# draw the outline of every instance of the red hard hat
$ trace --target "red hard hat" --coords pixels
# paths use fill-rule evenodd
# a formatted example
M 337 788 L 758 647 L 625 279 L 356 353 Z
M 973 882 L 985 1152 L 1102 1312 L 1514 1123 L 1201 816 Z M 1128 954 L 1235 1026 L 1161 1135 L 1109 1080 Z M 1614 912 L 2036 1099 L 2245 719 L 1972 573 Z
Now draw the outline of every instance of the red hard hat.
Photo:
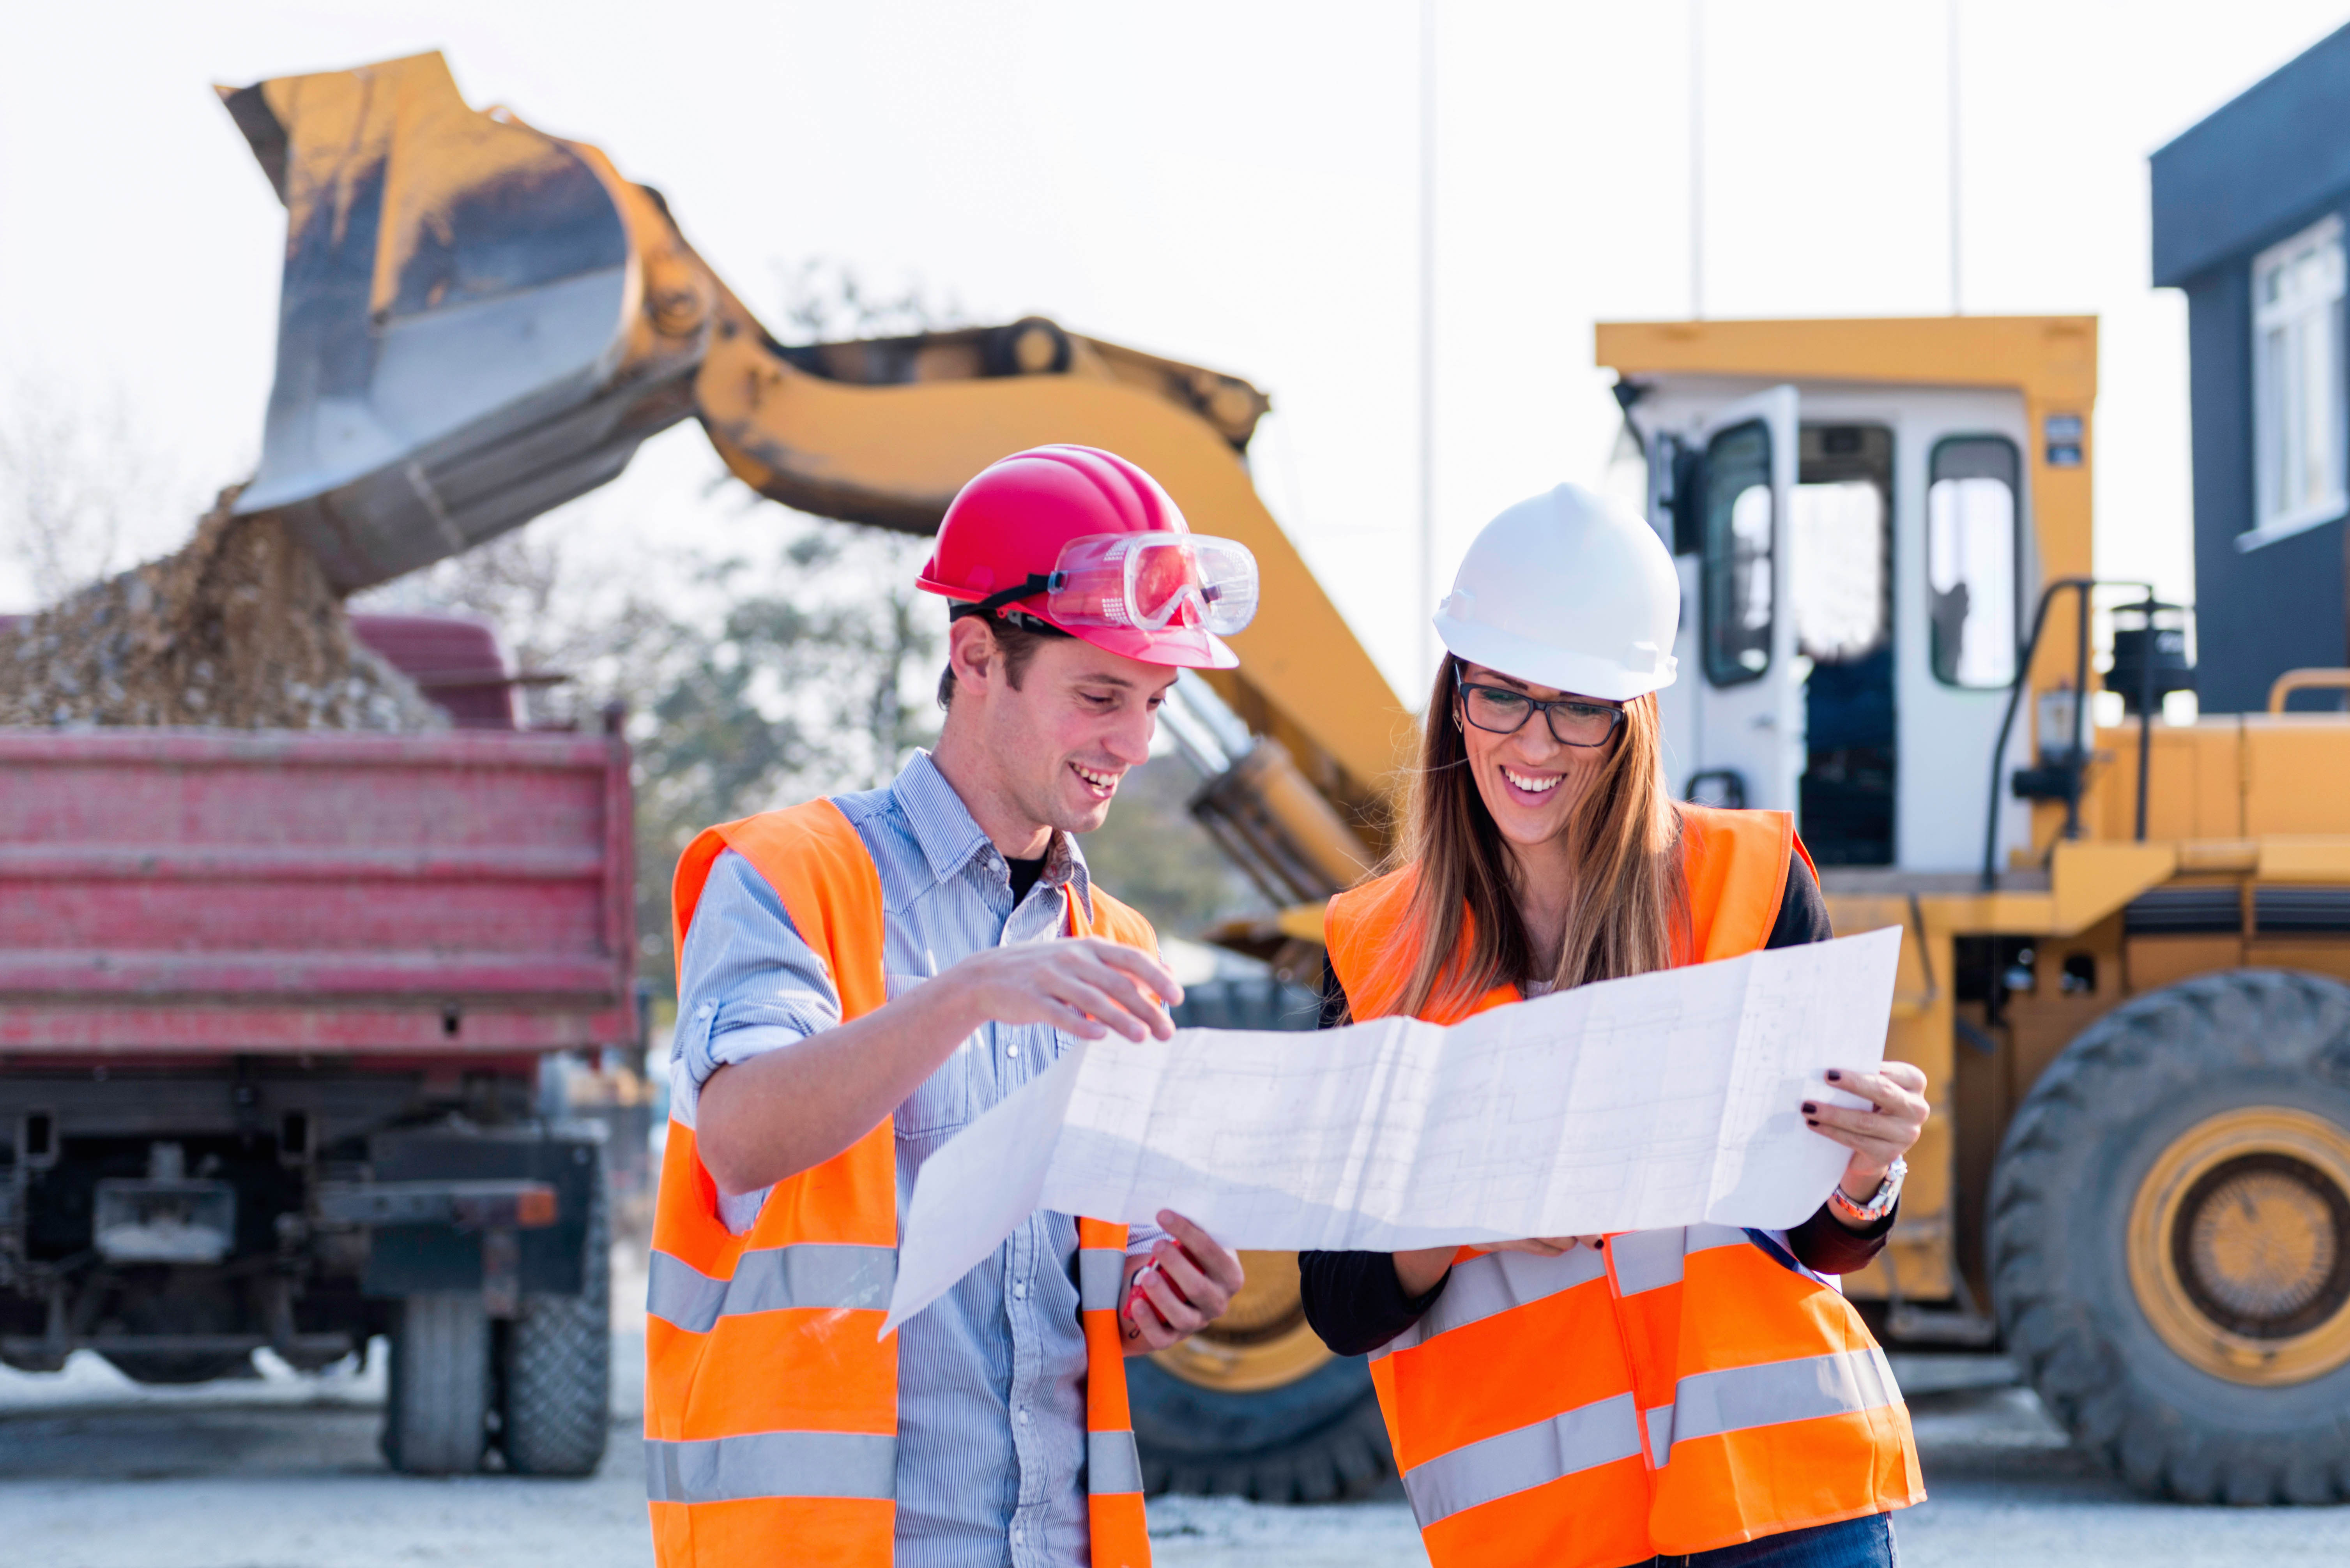
M 1063 443 L 1028 450 L 994 462 L 966 483 L 951 504 L 939 529 L 934 552 L 918 579 L 918 587 L 966 604 L 1000 595 L 1053 572 L 1064 545 L 1089 535 L 1191 532 L 1181 512 L 1154 479 L 1129 461 L 1097 448 Z M 1222 639 L 1200 627 L 1172 624 L 1152 631 L 1137 627 L 1065 626 L 1045 610 L 1041 585 L 1033 597 L 1015 601 L 1019 612 L 1115 653 L 1156 664 L 1196 668 L 1233 668 L 1238 657 Z

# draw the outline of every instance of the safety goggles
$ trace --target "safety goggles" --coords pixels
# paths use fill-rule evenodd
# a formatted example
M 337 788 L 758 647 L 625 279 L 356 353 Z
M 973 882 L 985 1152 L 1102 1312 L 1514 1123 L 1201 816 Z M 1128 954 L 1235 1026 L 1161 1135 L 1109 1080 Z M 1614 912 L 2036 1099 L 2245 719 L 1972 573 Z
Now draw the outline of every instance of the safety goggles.
M 1253 553 L 1235 541 L 1188 534 L 1153 532 L 1085 535 L 1066 543 L 1050 574 L 1032 574 L 1022 587 L 992 596 L 970 607 L 972 611 L 991 610 L 1044 595 L 1043 614 L 1063 628 L 1126 628 L 1152 632 L 1174 627 L 1194 627 L 1217 636 L 1230 636 L 1247 627 L 1254 615 L 1259 597 L 1259 572 Z

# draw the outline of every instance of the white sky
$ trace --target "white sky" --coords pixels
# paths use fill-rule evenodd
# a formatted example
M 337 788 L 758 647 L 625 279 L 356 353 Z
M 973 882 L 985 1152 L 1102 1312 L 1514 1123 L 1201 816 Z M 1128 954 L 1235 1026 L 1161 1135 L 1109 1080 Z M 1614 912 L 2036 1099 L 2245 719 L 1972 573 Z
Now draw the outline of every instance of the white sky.
M 1419 19 L 1412 1 L 1191 3 L 1174 16 L 1101 5 L 473 4 L 16 6 L 0 117 L 0 393 L 96 401 L 119 388 L 193 497 L 250 469 L 272 364 L 283 213 L 209 88 L 442 47 L 469 98 L 606 149 L 624 172 L 660 188 L 702 254 L 754 302 L 774 299 L 773 263 L 821 254 L 885 288 L 917 279 L 984 321 L 1041 311 L 1080 329 L 1249 376 L 1277 400 L 1255 453 L 1260 487 L 1392 680 L 1411 693 L 1424 593 L 1414 579 Z M 1590 368 L 1593 321 L 1688 313 L 1689 5 L 1506 4 L 1448 4 L 1440 25 L 1438 497 L 1441 571 L 1495 510 L 1563 479 L 1595 480 L 1617 423 L 1604 376 Z M 2336 6 L 2291 0 L 2232 5 L 1963 0 L 1965 306 L 1981 313 L 2095 312 L 2102 316 L 2098 566 L 2189 587 L 2185 309 L 2147 286 L 2146 154 L 2340 24 Z M 1707 313 L 1717 317 L 1935 313 L 1949 308 L 1944 6 L 1928 3 L 1706 3 Z M 579 504 L 580 525 L 639 552 L 670 536 L 757 540 L 762 514 L 706 494 L 707 452 L 691 425 L 653 444 L 619 485 Z M 167 517 L 138 543 L 151 553 L 177 543 L 188 518 Z M 3 566 L 0 608 L 23 608 L 26 586 Z

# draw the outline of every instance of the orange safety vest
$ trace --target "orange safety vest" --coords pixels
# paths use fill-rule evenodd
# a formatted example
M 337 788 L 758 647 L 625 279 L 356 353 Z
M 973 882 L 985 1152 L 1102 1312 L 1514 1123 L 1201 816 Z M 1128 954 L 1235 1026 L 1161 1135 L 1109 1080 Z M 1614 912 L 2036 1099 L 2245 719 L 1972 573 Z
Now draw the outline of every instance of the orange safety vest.
M 888 1118 L 836 1158 L 775 1185 L 747 1235 L 731 1235 L 718 1214 L 716 1187 L 697 1157 L 693 1129 L 672 1118 L 669 1127 L 650 1259 L 645 1429 L 652 1535 L 660 1568 L 746 1568 L 784 1563 L 885 1568 L 894 1556 L 898 1340 L 878 1340 L 893 1283 L 898 1235 L 893 1122 Z M 682 856 L 673 888 L 674 928 L 679 953 L 712 862 L 728 847 L 741 854 L 775 887 L 798 935 L 825 961 L 847 1022 L 884 1004 L 884 909 L 877 868 L 853 826 L 831 802 L 820 801 L 707 829 Z M 1147 1568 L 1150 1559 L 1117 1314 L 1127 1227 L 1079 1219 L 1078 1276 L 1087 1363 L 1087 1464 L 1092 1562 L 1099 1568 Z M 1149 923 L 1097 889 L 1089 921 L 1073 889 L 1066 892 L 1069 930 L 1155 951 Z
M 1420 1321 L 1375 1355 L 1371 1372 L 1402 1477 L 1435 1567 L 1611 1568 L 1905 1507 L 1925 1496 L 1910 1422 L 1883 1354 L 1841 1291 L 1790 1266 L 1765 1240 L 1730 1226 L 1626 1233 L 1556 1259 L 1464 1251 L 1441 1294 Z M 1786 814 L 1681 807 L 1690 931 L 1676 945 L 1675 964 L 1730 958 L 1762 948 L 1777 918 L 1793 853 L 1809 862 Z M 1331 899 L 1326 926 L 1332 965 L 1357 1019 L 1394 1012 L 1416 950 L 1406 929 L 1414 873 L 1409 867 Z M 1506 985 L 1469 1002 L 1437 1003 L 1421 1016 L 1446 1023 L 1521 998 Z

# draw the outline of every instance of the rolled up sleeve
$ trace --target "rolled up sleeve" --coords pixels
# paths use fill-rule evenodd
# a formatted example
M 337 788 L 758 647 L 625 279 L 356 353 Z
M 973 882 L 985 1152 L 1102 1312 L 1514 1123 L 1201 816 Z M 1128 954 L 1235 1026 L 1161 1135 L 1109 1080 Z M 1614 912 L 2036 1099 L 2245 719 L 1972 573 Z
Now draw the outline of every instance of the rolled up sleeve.
M 672 1115 L 691 1127 L 701 1088 L 719 1067 L 790 1046 L 840 1023 L 840 1003 L 823 961 L 795 930 L 779 896 L 763 876 L 737 853 L 728 849 L 714 861 L 696 907 L 681 956 L 678 1020 L 671 1062 Z

